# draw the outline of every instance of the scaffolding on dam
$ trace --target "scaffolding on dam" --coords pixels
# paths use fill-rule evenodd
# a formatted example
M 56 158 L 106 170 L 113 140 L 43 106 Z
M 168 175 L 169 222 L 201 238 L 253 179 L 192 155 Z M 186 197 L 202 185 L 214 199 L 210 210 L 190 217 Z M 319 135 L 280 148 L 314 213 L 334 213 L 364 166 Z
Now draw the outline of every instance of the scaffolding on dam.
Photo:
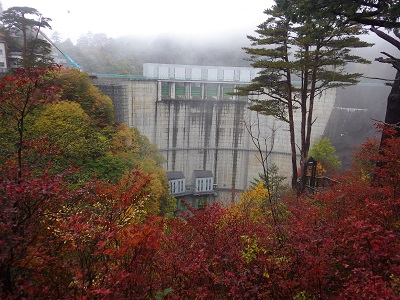
M 127 92 L 127 88 L 126 84 L 110 83 L 112 84 L 103 84 L 95 83 L 95 86 L 97 86 L 101 92 L 109 96 L 112 100 L 114 107 L 114 111 L 115 119 L 117 123 L 123 123 L 127 120 L 129 111 L 128 109 Z

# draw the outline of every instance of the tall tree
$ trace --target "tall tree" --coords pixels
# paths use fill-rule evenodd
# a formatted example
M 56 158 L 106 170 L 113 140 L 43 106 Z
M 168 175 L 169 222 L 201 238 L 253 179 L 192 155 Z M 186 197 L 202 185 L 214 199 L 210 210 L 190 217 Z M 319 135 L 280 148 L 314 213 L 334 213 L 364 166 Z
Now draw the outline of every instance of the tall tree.
M 9 126 L 15 128 L 17 133 L 17 140 L 13 143 L 17 145 L 18 179 L 20 180 L 22 176 L 23 154 L 26 130 L 25 122 L 28 115 L 32 113 L 35 109 L 41 106 L 45 103 L 54 100 L 56 95 L 57 87 L 52 84 L 53 79 L 58 73 L 58 68 L 52 67 L 47 68 L 29 69 L 18 69 L 14 74 L 5 76 L 0 80 L 0 116 L 3 118 L 9 118 L 10 121 Z
M 292 11 L 297 17 L 304 16 L 310 16 L 322 18 L 328 18 L 336 20 L 336 24 L 351 23 L 358 23 L 367 27 L 380 38 L 389 43 L 400 50 L 400 35 L 399 31 L 400 25 L 400 0 L 367 0 L 363 1 L 329 0 L 304 0 L 297 3 L 297 7 Z M 381 52 L 385 57 L 377 58 L 378 61 L 391 64 L 396 70 L 396 76 L 391 84 L 392 88 L 388 98 L 386 114 L 384 123 L 388 125 L 397 127 L 397 133 L 400 137 L 400 58 L 393 53 Z M 381 144 L 389 136 L 384 132 L 382 136 Z M 389 31 L 386 34 L 385 30 Z
M 41 13 L 34 8 L 28 7 L 19 7 L 15 6 L 4 11 L 0 19 L 6 31 L 18 37 L 19 34 L 22 34 L 22 67 L 32 67 L 46 65 L 45 63 L 52 62 L 51 56 L 49 55 L 51 51 L 51 45 L 46 41 L 39 38 L 40 29 L 47 28 L 52 29 L 49 23 L 52 19 L 43 17 Z
M 275 5 L 270 9 L 265 10 L 268 19 L 257 27 L 256 32 L 259 36 L 248 36 L 252 43 L 251 47 L 244 48 L 245 52 L 251 55 L 252 66 L 260 69 L 259 74 L 250 85 L 239 89 L 241 95 L 254 95 L 258 97 L 251 97 L 252 104 L 249 109 L 271 116 L 288 123 L 290 135 L 292 170 L 292 188 L 298 187 L 300 192 L 304 190 L 306 179 L 306 163 L 311 142 L 312 125 L 315 120 L 313 114 L 314 102 L 325 90 L 338 87 L 357 83 L 357 78 L 362 74 L 354 73 L 347 73 L 345 69 L 347 63 L 368 63 L 368 61 L 350 53 L 352 48 L 366 47 L 372 45 L 360 40 L 356 35 L 364 33 L 361 27 L 350 24 L 344 24 L 337 26 L 329 20 L 313 18 L 296 22 L 289 16 L 295 1 L 287 0 L 277 0 Z M 296 128 L 294 114 L 298 109 L 301 119 L 300 128 Z M 300 179 L 297 173 L 298 163 L 298 155 L 300 155 Z

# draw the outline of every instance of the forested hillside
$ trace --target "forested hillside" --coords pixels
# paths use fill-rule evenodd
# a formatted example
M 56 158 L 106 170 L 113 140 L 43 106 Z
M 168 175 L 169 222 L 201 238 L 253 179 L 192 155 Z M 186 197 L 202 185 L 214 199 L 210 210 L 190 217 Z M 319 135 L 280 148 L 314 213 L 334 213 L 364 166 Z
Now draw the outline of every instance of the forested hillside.
M 173 39 L 167 36 L 161 36 L 155 39 L 143 39 L 130 37 L 116 38 L 118 39 L 108 38 L 105 34 L 97 33 L 96 34 L 88 33 L 80 38 L 75 44 L 68 40 L 62 41 L 55 35 L 53 39 L 63 52 L 67 53 L 72 58 L 89 73 L 142 75 L 142 65 L 147 62 L 162 63 L 212 65 L 235 66 L 250 66 L 242 49 L 243 46 L 249 44 L 245 36 L 241 37 L 235 35 L 226 37 L 219 40 L 181 40 Z

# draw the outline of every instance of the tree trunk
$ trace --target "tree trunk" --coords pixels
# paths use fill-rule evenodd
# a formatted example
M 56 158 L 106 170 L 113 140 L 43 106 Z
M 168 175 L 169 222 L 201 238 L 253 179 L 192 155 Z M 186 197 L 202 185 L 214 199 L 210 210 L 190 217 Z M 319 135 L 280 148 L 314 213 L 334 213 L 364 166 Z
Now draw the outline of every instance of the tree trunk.
M 290 120 L 289 125 L 290 138 L 291 150 L 292 173 L 292 177 L 291 184 L 292 188 L 295 189 L 297 185 L 297 179 L 298 181 L 297 172 L 297 157 L 295 139 L 295 132 L 294 123 L 293 110 L 292 101 L 291 100 L 287 103 L 289 103 L 288 107 L 289 119 Z
M 395 135 L 400 138 L 400 76 L 400 70 L 397 70 L 395 79 L 393 83 L 392 88 L 387 100 L 387 106 L 383 130 L 380 142 L 379 151 L 381 153 L 383 153 L 382 148 L 384 147 L 385 141 L 393 135 L 388 135 L 385 129 L 392 126 L 396 126 L 396 131 Z M 376 184 L 376 180 L 378 177 L 378 173 L 380 169 L 385 168 L 385 163 L 382 161 L 377 161 L 376 164 L 374 173 L 372 177 L 372 185 Z
M 308 101 L 308 108 L 305 104 L 304 118 L 306 121 L 304 143 L 302 143 L 301 166 L 301 180 L 298 192 L 300 194 L 305 191 L 307 180 L 307 173 L 308 165 L 307 167 L 308 154 L 310 149 L 311 141 L 311 137 L 313 121 L 313 116 L 315 95 L 317 87 L 316 82 L 317 84 L 317 74 L 318 70 L 316 66 L 318 61 L 318 54 L 315 60 L 316 60 L 312 71 L 311 80 L 311 85 L 310 94 L 307 99 L 307 94 L 303 101 Z M 308 85 L 307 88 L 303 88 L 308 91 Z M 307 76 L 309 75 L 307 72 Z
M 387 104 L 385 119 L 385 126 L 396 126 L 397 134 L 395 135 L 400 136 L 400 70 L 397 70 L 395 79 L 393 83 L 392 88 L 388 97 Z M 381 139 L 380 148 L 381 148 L 384 141 L 389 137 L 383 131 Z

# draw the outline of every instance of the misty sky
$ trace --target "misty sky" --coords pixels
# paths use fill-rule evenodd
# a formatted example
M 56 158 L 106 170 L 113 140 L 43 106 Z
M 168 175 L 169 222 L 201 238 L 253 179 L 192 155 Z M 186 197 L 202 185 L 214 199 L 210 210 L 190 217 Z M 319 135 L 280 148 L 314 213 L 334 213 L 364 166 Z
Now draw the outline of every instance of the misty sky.
M 60 33 L 63 40 L 70 38 L 74 41 L 80 36 L 88 32 L 97 33 L 105 33 L 109 37 L 115 38 L 127 35 L 142 37 L 156 37 L 160 35 L 171 35 L 181 37 L 188 37 L 192 39 L 210 37 L 214 38 L 221 34 L 252 34 L 258 25 L 266 19 L 263 10 L 271 5 L 272 0 L 185 0 L 113 0 L 108 2 L 88 0 L 0 0 L 4 10 L 12 6 L 27 6 L 35 8 L 45 16 L 52 18 L 52 29 Z M 50 37 L 52 32 L 46 32 Z

